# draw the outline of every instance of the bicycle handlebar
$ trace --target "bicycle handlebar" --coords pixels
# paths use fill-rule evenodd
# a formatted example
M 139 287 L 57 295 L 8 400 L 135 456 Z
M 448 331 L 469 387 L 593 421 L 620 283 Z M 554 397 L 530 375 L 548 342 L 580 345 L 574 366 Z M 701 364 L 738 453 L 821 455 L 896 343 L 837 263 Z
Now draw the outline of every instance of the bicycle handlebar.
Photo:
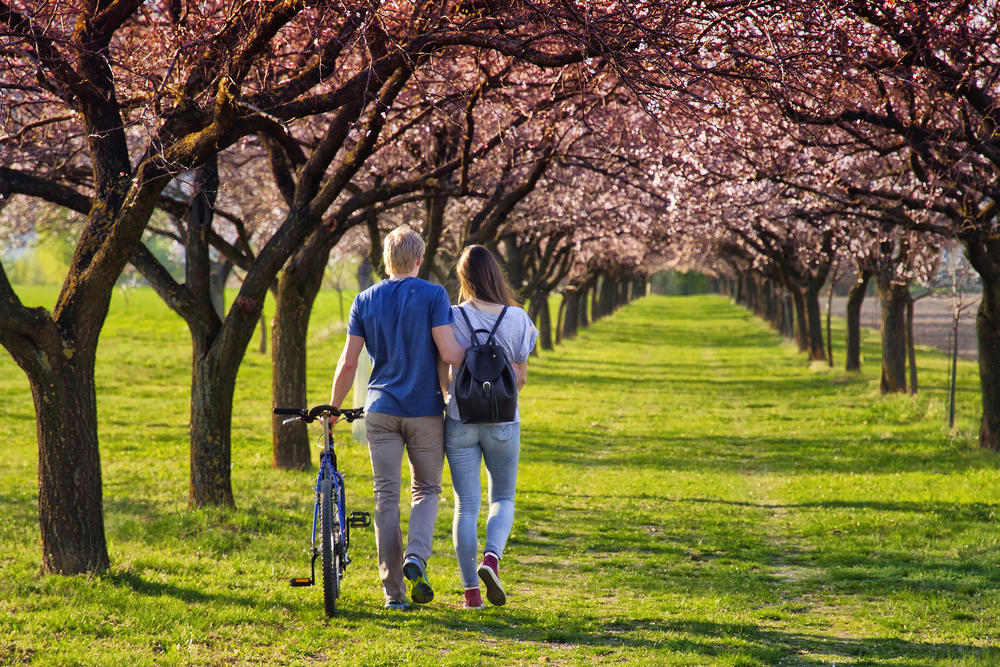
M 356 419 L 363 416 L 364 412 L 364 408 L 346 409 L 341 409 L 328 405 L 323 404 L 310 409 L 294 408 L 273 408 L 272 412 L 276 415 L 290 415 L 308 423 L 315 421 L 319 416 L 344 417 L 347 422 L 352 422 Z

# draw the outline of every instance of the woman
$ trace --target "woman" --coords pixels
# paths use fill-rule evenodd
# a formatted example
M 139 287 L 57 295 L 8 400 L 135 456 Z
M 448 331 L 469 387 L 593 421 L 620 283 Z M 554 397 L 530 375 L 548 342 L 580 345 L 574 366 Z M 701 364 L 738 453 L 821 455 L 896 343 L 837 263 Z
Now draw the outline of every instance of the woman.
M 455 372 L 453 368 L 447 394 L 445 434 L 445 449 L 451 473 L 456 503 L 453 525 L 453 538 L 465 591 L 465 609 L 480 609 L 484 606 L 478 579 L 483 579 L 490 603 L 499 606 L 505 605 L 506 595 L 499 578 L 499 563 L 513 524 L 514 500 L 519 453 L 520 411 L 512 422 L 489 424 L 462 424 L 454 396 Z M 525 312 L 515 301 L 496 260 L 483 246 L 471 246 L 465 249 L 458 262 L 460 306 L 453 306 L 455 338 L 465 347 L 471 346 L 471 333 L 465 318 L 457 309 L 462 308 L 474 328 L 492 330 L 505 306 L 511 306 L 504 315 L 494 336 L 516 368 L 519 392 L 526 380 L 528 355 L 534 347 L 538 332 Z M 483 561 L 477 567 L 476 560 L 478 550 L 477 529 L 481 497 L 480 460 L 485 461 L 487 471 L 489 512 Z

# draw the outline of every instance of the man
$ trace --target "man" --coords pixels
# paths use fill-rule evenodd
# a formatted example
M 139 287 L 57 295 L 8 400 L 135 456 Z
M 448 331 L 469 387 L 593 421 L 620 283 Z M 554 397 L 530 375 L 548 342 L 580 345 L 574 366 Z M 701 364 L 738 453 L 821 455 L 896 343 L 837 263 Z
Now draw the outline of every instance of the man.
M 351 307 L 347 340 L 335 373 L 330 404 L 339 408 L 351 388 L 360 352 L 365 345 L 373 363 L 365 405 L 365 421 L 374 481 L 374 519 L 379 571 L 384 590 L 387 609 L 402 610 L 408 607 L 404 578 L 412 583 L 410 595 L 414 603 L 429 603 L 434 595 L 426 573 L 426 565 L 432 551 L 432 538 L 437 515 L 443 465 L 443 418 L 444 402 L 436 370 L 438 353 L 446 363 L 459 366 L 465 349 L 454 338 L 449 297 L 443 287 L 416 278 L 425 248 L 422 238 L 404 224 L 385 238 L 383 258 L 390 278 L 358 294 Z M 402 459 L 405 450 L 411 469 L 411 512 L 405 553 L 402 547 L 399 509 Z

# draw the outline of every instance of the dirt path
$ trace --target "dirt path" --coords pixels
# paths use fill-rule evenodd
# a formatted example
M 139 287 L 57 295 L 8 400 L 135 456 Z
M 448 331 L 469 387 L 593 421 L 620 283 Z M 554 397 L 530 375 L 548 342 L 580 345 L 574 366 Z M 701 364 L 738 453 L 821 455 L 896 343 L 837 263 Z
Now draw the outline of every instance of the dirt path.
M 916 301 L 914 307 L 914 338 L 917 345 L 933 346 L 945 351 L 951 351 L 951 321 L 950 302 L 948 298 L 927 297 Z M 960 358 L 976 361 L 978 354 L 975 326 L 976 312 L 979 299 L 975 299 L 972 306 L 963 312 L 960 320 L 958 337 Z M 861 326 L 878 329 L 881 314 L 877 299 L 873 297 L 867 297 L 863 304 L 861 316 Z M 846 297 L 839 298 L 835 297 L 832 304 L 832 315 L 839 317 L 846 317 Z M 821 306 L 825 309 L 825 299 L 821 299 Z

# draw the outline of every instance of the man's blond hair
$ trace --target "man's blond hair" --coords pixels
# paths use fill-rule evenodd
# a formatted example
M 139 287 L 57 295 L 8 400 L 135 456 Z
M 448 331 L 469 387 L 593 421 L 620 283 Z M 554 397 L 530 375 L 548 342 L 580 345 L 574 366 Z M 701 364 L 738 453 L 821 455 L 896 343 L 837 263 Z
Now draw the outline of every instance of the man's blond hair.
M 425 249 L 425 244 L 422 238 L 407 225 L 402 225 L 388 234 L 384 240 L 383 259 L 387 272 L 391 274 L 405 274 L 411 272 L 422 257 Z

